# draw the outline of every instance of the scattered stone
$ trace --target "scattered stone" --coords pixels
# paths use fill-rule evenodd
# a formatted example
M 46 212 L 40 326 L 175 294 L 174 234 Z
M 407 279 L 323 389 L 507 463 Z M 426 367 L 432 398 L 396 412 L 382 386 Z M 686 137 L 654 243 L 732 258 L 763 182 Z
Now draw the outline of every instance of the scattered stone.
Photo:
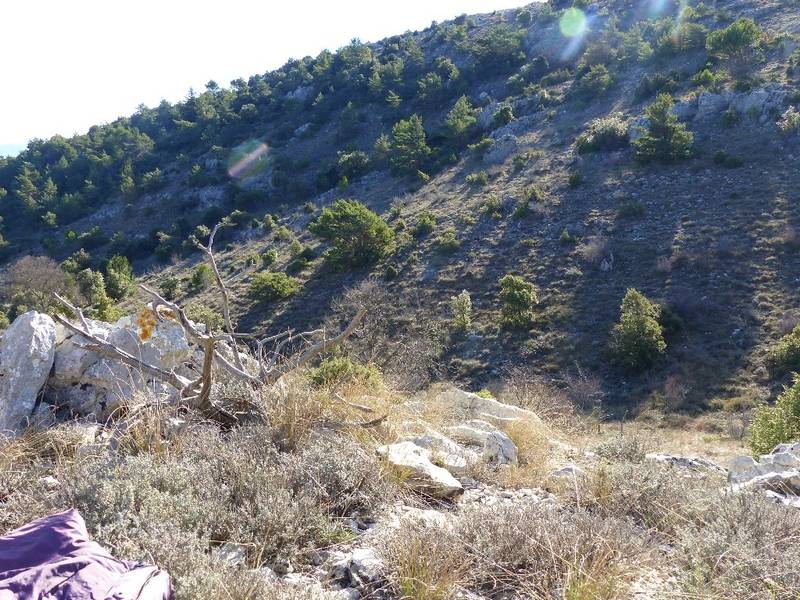
M 583 477 L 586 475 L 585 471 L 578 466 L 573 464 L 569 464 L 551 472 L 549 475 L 550 478 L 574 478 Z
M 517 136 L 507 133 L 496 138 L 490 150 L 483 156 L 483 162 L 488 165 L 499 164 L 503 163 L 507 158 L 517 151 L 519 144 Z
M 216 549 L 214 556 L 216 560 L 227 563 L 231 565 L 238 565 L 243 564 L 246 558 L 246 548 L 242 545 L 230 542 L 226 542 L 221 546 Z
M 705 470 L 718 472 L 723 474 L 727 474 L 727 470 L 709 460 L 703 458 L 655 453 L 650 453 L 646 455 L 646 459 L 656 463 L 667 464 L 676 467 L 697 470 Z
M 534 423 L 541 423 L 539 417 L 531 411 L 503 403 L 491 398 L 487 398 L 455 388 L 449 388 L 436 395 L 435 401 L 445 408 L 461 414 L 467 419 L 488 419 L 508 422 L 523 421 Z
M 501 431 L 491 424 L 482 420 L 472 420 L 463 424 L 446 428 L 448 435 L 459 441 L 480 446 L 483 450 L 483 455 L 487 462 L 502 464 L 517 464 L 517 447 L 508 435 Z
M 25 427 L 34 410 L 39 391 L 44 385 L 53 366 L 56 342 L 56 329 L 54 321 L 46 314 L 31 311 L 18 316 L 4 333 L 0 342 L 0 431 L 16 433 Z

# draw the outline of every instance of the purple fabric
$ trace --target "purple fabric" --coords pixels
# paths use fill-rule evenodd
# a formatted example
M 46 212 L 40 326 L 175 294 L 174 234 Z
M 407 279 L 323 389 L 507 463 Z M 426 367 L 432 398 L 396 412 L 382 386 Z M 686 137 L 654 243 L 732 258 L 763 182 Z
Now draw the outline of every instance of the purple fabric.
M 84 520 L 76 510 L 72 509 L 30 523 L 0 538 L 0 600 L 25 599 L 54 600 L 169 600 L 172 596 L 169 575 L 155 567 L 118 560 L 98 544 L 90 541 Z

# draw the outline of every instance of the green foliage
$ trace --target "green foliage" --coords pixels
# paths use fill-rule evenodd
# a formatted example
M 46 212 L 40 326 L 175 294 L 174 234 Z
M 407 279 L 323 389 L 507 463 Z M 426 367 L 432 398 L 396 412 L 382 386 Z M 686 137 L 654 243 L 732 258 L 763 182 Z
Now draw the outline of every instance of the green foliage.
M 166 300 L 172 301 L 176 299 L 180 292 L 180 280 L 174 276 L 169 276 L 161 283 L 159 289 Z
M 330 208 L 325 208 L 317 219 L 309 225 L 309 231 L 330 242 L 331 247 L 327 255 L 333 265 L 342 269 L 367 265 L 388 256 L 392 251 L 395 234 L 382 218 L 356 200 L 336 200 Z
M 728 109 L 722 112 L 721 121 L 723 127 L 730 128 L 737 124 L 740 120 L 740 116 L 738 112 L 734 109 Z
M 633 142 L 636 152 L 637 159 L 643 162 L 657 161 L 670 162 L 690 158 L 692 151 L 693 135 L 677 118 L 672 112 L 673 100 L 669 94 L 664 93 L 659 95 L 653 104 L 648 107 L 645 112 L 649 122 L 648 128 L 642 132 L 641 136 Z
M 663 336 L 663 328 L 659 321 L 660 312 L 658 307 L 637 290 L 630 287 L 623 300 L 620 309 L 620 321 L 613 327 L 611 335 L 611 350 L 616 362 L 625 369 L 631 371 L 639 371 L 651 365 L 659 355 L 663 353 L 666 348 L 666 343 Z
M 116 255 L 110 258 L 106 264 L 105 271 L 106 288 L 110 297 L 118 301 L 129 295 L 133 287 L 134 280 L 133 271 L 129 261 L 126 256 Z
M 450 306 L 452 313 L 452 326 L 455 331 L 464 332 L 470 328 L 472 323 L 472 307 L 471 296 L 467 290 L 462 290 L 461 293 L 450 298 Z
M 717 164 L 729 168 L 738 168 L 744 166 L 744 161 L 740 157 L 734 156 L 723 150 L 716 150 L 713 156 L 713 161 Z
M 324 359 L 318 366 L 309 370 L 308 377 L 312 385 L 319 388 L 329 388 L 344 385 L 355 385 L 375 389 L 382 387 L 382 380 L 379 372 L 374 365 L 362 365 L 345 356 L 336 356 Z
M 492 217 L 498 219 L 502 218 L 502 206 L 500 200 L 496 194 L 490 194 L 482 204 L 480 208 L 481 213 Z
M 468 174 L 465 178 L 465 182 L 472 187 L 482 187 L 488 184 L 488 175 L 486 171 L 481 170 L 477 172 Z
M 443 124 L 448 136 L 455 139 L 459 139 L 466 135 L 474 126 L 476 122 L 476 110 L 469 101 L 466 96 L 461 96 L 456 102 L 453 107 L 448 113 Z
M 648 98 L 662 92 L 673 92 L 678 87 L 677 74 L 673 72 L 668 74 L 658 73 L 650 75 L 646 75 L 640 79 L 634 91 L 634 95 L 637 100 Z
M 428 235 L 435 230 L 437 223 L 436 215 L 429 211 L 424 211 L 419 216 L 412 232 L 415 237 L 420 238 Z
M 588 123 L 586 131 L 580 134 L 576 140 L 576 148 L 579 153 L 585 153 L 597 151 L 608 151 L 623 148 L 628 145 L 628 128 L 621 114 L 614 113 L 608 116 L 595 119 Z
M 194 303 L 189 305 L 185 309 L 185 313 L 188 318 L 194 322 L 206 325 L 208 331 L 222 331 L 224 324 L 224 318 L 222 314 L 214 309 L 203 304 Z
M 500 279 L 500 288 L 499 299 L 501 303 L 501 321 L 504 326 L 514 328 L 523 328 L 529 326 L 534 318 L 534 309 L 539 300 L 534 285 L 519 276 L 508 274 Z
M 213 279 L 213 273 L 211 269 L 208 265 L 201 263 L 194 268 L 189 282 L 189 291 L 193 293 L 206 289 L 211 283 Z
M 436 246 L 438 251 L 444 253 L 452 253 L 458 250 L 461 245 L 461 241 L 459 240 L 455 228 L 450 227 L 442 231 L 443 232 L 436 238 Z
M 525 58 L 522 50 L 523 32 L 517 30 L 506 24 L 496 24 L 489 27 L 479 33 L 472 41 L 469 48 L 475 59 L 476 70 L 480 72 L 497 71 L 501 72 L 517 65 Z
M 393 126 L 389 154 L 392 171 L 398 174 L 412 174 L 424 166 L 431 152 L 426 140 L 426 136 L 421 117 L 415 114 L 408 119 L 400 121 Z
M 494 114 L 492 120 L 492 128 L 498 128 L 513 122 L 514 117 L 511 105 L 505 104 L 500 107 Z
M 800 440 L 800 376 L 795 375 L 793 386 L 784 390 L 774 405 L 762 405 L 757 408 L 750 427 L 750 434 L 747 441 L 748 447 L 755 456 L 769 453 L 777 444 Z
M 369 158 L 367 154 L 361 151 L 343 152 L 338 152 L 337 170 L 339 177 L 347 177 L 350 181 L 361 176 L 369 170 Z
M 792 331 L 781 338 L 770 350 L 767 356 L 766 363 L 770 370 L 777 372 L 790 372 L 788 371 L 800 372 L 800 325 L 797 325 Z
M 726 28 L 712 32 L 707 36 L 706 47 L 711 55 L 726 61 L 732 74 L 737 77 L 742 77 L 748 73 L 756 58 L 758 47 L 763 35 L 761 28 L 751 19 L 740 18 Z
M 575 96 L 587 99 L 591 99 L 602 94 L 611 86 L 612 80 L 607 67 L 601 63 L 593 66 L 579 78 L 574 83 L 570 91 Z
M 495 143 L 493 139 L 488 137 L 484 137 L 476 143 L 468 145 L 468 149 L 475 154 L 481 156 L 487 152 L 493 147 Z
M 263 271 L 253 275 L 249 290 L 250 296 L 258 302 L 267 303 L 282 299 L 288 298 L 298 292 L 301 288 L 301 284 L 299 280 L 284 273 Z
M 267 269 L 276 263 L 278 259 L 278 251 L 273 248 L 262 252 L 260 256 L 262 268 Z
M 695 74 L 692 78 L 693 85 L 707 89 L 713 92 L 719 92 L 721 89 L 724 81 L 723 77 L 706 68 Z

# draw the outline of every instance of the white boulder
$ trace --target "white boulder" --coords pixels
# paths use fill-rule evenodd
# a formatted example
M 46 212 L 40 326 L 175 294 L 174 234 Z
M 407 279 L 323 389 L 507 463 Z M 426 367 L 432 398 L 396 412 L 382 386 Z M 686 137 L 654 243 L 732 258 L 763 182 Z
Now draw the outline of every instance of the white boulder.
M 459 425 L 449 427 L 445 430 L 455 440 L 480 446 L 483 450 L 484 457 L 487 461 L 502 464 L 517 464 L 517 447 L 508 435 L 501 431 L 491 424 L 485 421 L 475 419 Z
M 434 465 L 431 461 L 432 454 L 430 450 L 423 448 L 409 441 L 404 441 L 380 447 L 377 452 L 394 466 L 400 469 L 406 477 L 405 481 L 413 488 L 417 490 L 437 498 L 449 498 L 458 494 L 463 490 L 462 485 L 444 468 Z
M 449 388 L 435 395 L 435 402 L 445 409 L 458 413 L 468 419 L 497 420 L 504 422 L 525 421 L 536 423 L 541 423 L 539 417 L 531 411 L 503 403 L 493 398 L 487 398 L 455 388 Z
M 4 333 L 0 345 L 0 431 L 19 431 L 33 412 L 39 391 L 45 383 L 53 365 L 56 339 L 56 329 L 54 321 L 46 314 L 30 311 L 17 317 Z

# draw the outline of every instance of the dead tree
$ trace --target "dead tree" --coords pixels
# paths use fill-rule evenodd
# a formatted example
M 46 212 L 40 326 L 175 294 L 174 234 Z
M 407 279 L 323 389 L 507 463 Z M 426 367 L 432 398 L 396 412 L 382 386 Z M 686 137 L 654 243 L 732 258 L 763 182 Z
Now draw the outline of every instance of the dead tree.
M 290 329 L 274 335 L 264 336 L 236 333 L 230 317 L 230 296 L 219 272 L 213 250 L 214 238 L 219 229 L 227 224 L 223 221 L 212 229 L 206 246 L 195 240 L 196 245 L 201 249 L 214 274 L 223 305 L 224 332 L 215 333 L 191 321 L 179 305 L 164 298 L 156 291 L 143 284 L 138 286 L 150 299 L 148 307 L 157 322 L 168 320 L 179 323 L 187 338 L 203 349 L 203 363 L 195 380 L 148 363 L 94 334 L 82 311 L 57 293 L 57 300 L 76 316 L 77 323 L 60 315 L 55 316 L 56 320 L 76 334 L 87 340 L 82 346 L 101 355 L 118 361 L 178 390 L 180 404 L 198 409 L 208 416 L 219 418 L 220 408 L 212 405 L 211 392 L 215 367 L 224 371 L 230 376 L 254 387 L 273 385 L 285 375 L 306 365 L 315 358 L 343 342 L 354 333 L 366 315 L 366 309 L 359 309 L 344 329 L 330 337 L 324 329 L 300 332 Z M 243 359 L 239 343 L 246 340 L 254 346 L 253 355 Z

